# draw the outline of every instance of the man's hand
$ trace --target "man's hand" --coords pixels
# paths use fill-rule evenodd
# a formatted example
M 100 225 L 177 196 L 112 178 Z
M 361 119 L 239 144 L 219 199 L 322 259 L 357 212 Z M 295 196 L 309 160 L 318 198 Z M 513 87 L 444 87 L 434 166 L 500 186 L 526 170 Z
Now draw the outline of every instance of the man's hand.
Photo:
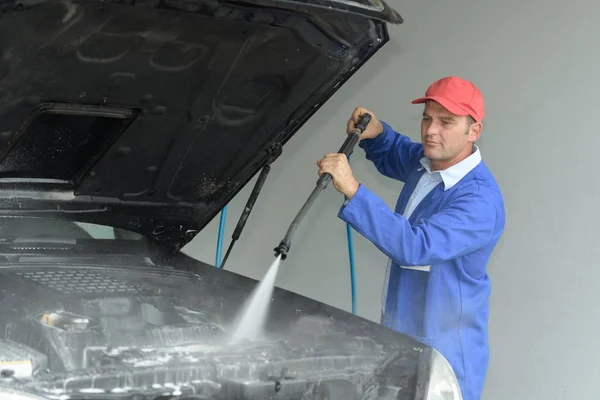
M 337 191 L 345 195 L 349 199 L 351 199 L 359 188 L 359 182 L 354 177 L 346 156 L 345 154 L 339 153 L 327 153 L 322 160 L 316 161 L 319 168 L 318 173 L 320 177 L 324 173 L 329 173 L 332 177 L 333 184 Z
M 371 139 L 376 137 L 383 132 L 383 126 L 381 123 L 371 111 L 366 109 L 362 107 L 356 107 L 347 123 L 347 133 L 349 134 L 354 129 L 356 125 L 359 121 L 361 116 L 366 113 L 370 114 L 372 118 L 371 120 L 362 134 L 359 140 L 366 139 Z

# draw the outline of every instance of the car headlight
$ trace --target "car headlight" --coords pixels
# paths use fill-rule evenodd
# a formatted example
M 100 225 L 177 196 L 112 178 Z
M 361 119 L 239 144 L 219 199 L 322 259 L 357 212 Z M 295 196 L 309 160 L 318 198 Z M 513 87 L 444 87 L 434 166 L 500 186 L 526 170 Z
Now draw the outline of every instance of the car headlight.
M 459 384 L 455 374 L 449 363 L 443 355 L 433 348 L 432 353 L 431 371 L 426 399 L 427 400 L 462 400 L 462 396 Z

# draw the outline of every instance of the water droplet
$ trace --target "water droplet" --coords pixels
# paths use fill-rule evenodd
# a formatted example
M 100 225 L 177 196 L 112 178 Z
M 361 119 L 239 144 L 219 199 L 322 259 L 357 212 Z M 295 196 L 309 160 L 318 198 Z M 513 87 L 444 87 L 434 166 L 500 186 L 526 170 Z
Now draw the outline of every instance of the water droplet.
M 154 113 L 157 115 L 163 115 L 165 114 L 167 110 L 165 106 L 156 106 L 154 109 Z
M 117 154 L 121 156 L 124 156 L 130 153 L 131 150 L 130 147 L 126 146 L 122 146 L 117 150 Z

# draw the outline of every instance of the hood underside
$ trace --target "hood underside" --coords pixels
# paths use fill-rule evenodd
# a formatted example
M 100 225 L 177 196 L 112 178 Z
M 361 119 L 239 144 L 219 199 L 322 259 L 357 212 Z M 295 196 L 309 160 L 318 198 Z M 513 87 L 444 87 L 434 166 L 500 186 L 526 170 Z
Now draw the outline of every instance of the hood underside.
M 219 212 L 263 166 L 277 156 L 277 152 L 304 123 L 354 72 L 388 41 L 386 22 L 399 23 L 402 19 L 384 3 L 374 0 L 350 1 L 259 1 L 255 2 L 181 1 L 50 1 L 18 2 L 0 0 L 0 216 L 37 216 L 61 218 L 117 227 L 149 236 L 175 251 L 181 248 Z

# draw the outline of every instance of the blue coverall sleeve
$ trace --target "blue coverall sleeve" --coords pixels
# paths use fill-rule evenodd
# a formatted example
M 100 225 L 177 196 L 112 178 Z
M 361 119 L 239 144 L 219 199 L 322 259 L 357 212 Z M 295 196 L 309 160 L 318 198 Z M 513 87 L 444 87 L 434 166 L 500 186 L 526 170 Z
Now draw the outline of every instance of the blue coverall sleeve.
M 405 182 L 409 172 L 418 160 L 422 152 L 422 144 L 413 142 L 410 138 L 395 131 L 384 121 L 380 121 L 384 128 L 383 132 L 373 139 L 364 139 L 359 142 L 359 146 L 365 151 L 366 158 L 372 162 L 380 173 L 390 178 Z
M 393 260 L 400 265 L 409 266 L 431 265 L 433 263 L 452 259 L 488 244 L 496 237 L 497 210 L 494 200 L 496 194 L 481 185 L 475 192 L 457 196 L 441 211 L 413 225 L 403 216 L 394 212 L 378 197 L 361 184 L 358 190 L 348 203 L 340 209 L 339 218 L 346 222 Z

